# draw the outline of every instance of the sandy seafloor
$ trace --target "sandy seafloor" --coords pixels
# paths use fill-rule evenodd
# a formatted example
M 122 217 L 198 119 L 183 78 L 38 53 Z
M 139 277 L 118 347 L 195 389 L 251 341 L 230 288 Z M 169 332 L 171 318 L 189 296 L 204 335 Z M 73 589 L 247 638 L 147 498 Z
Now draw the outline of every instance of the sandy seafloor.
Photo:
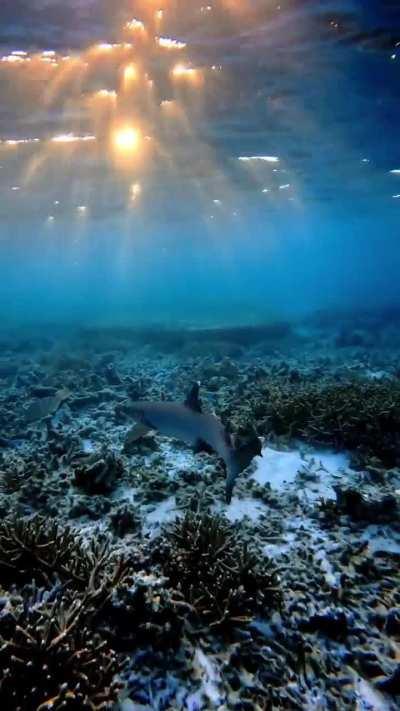
M 225 668 L 235 644 L 200 636 L 186 657 L 185 668 L 170 659 L 164 670 L 154 663 L 142 673 L 139 650 L 132 650 L 128 686 L 119 705 L 124 711 L 155 709 L 303 708 L 312 711 L 329 709 L 392 710 L 400 707 L 400 670 L 400 456 L 388 465 L 370 455 L 361 457 L 338 442 L 314 438 L 277 432 L 259 407 L 265 381 L 295 385 L 352 382 L 400 387 L 400 362 L 396 323 L 364 321 L 340 324 L 329 320 L 302 324 L 290 332 L 241 332 L 185 333 L 185 337 L 155 331 L 139 336 L 129 329 L 42 329 L 41 334 L 16 331 L 2 336 L 0 362 L 0 507 L 2 518 L 13 512 L 25 517 L 37 512 L 77 528 L 89 537 L 106 531 L 116 550 L 126 550 L 140 542 L 156 546 L 165 528 L 195 501 L 201 509 L 223 514 L 259 552 L 276 562 L 283 591 L 284 607 L 255 620 L 246 632 L 260 651 L 264 670 L 273 670 L 274 702 L 267 702 L 258 668 L 238 668 L 239 690 L 230 687 Z M 194 452 L 182 443 L 154 434 L 125 451 L 124 439 L 132 421 L 123 406 L 128 398 L 183 400 L 192 382 L 200 380 L 203 405 L 234 427 L 253 424 L 262 438 L 262 453 L 239 478 L 230 506 L 224 503 L 224 472 L 215 455 Z M 113 455 L 123 466 L 105 494 L 89 493 L 75 484 L 76 462 L 95 462 Z M 54 416 L 27 423 L 26 410 L 43 397 L 50 397 L 63 387 L 71 392 Z M 302 635 L 307 649 L 305 668 L 289 671 L 285 654 L 288 630 Z M 363 513 L 335 507 L 339 488 L 359 491 L 365 503 Z M 136 524 L 122 531 L 114 524 L 128 510 Z M 256 701 L 241 701 L 245 688 L 258 689 Z M 380 506 L 384 496 L 392 503 L 387 511 Z

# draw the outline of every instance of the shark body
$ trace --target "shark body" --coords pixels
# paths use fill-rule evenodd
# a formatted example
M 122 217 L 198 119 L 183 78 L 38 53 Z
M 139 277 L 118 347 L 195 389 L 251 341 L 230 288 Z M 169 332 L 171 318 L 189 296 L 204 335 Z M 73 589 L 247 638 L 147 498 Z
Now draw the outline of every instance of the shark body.
M 261 453 L 261 447 L 260 440 L 256 437 L 240 447 L 236 447 L 231 436 L 222 423 L 215 415 L 208 413 L 203 413 L 201 403 L 199 399 L 199 384 L 195 383 L 184 403 L 163 401 L 136 401 L 130 403 L 129 410 L 139 423 L 127 435 L 131 442 L 152 430 L 156 430 L 162 435 L 181 440 L 193 447 L 198 451 L 204 450 L 208 451 L 213 450 L 224 462 L 227 474 L 226 485 L 226 502 L 230 502 L 235 481 L 240 472 L 248 466 L 255 455 Z

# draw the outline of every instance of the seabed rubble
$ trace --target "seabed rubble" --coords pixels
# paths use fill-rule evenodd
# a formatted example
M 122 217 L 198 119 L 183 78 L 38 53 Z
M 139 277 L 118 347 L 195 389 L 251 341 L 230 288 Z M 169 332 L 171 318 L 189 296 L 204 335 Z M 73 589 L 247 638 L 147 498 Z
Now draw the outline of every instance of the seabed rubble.
M 0 706 L 9 709 L 118 709 L 126 711 L 181 709 L 294 710 L 398 709 L 400 697 L 400 375 L 397 344 L 381 328 L 379 342 L 372 348 L 370 337 L 352 339 L 349 324 L 337 326 L 319 321 L 293 332 L 289 328 L 240 332 L 202 333 L 198 348 L 186 339 L 108 329 L 49 336 L 4 335 L 0 363 Z M 254 431 L 263 441 L 263 452 L 238 479 L 231 505 L 224 504 L 224 470 L 214 454 L 193 452 L 181 443 L 150 434 L 134 443 L 125 441 L 131 424 L 127 399 L 182 399 L 193 381 L 202 381 L 202 400 L 238 437 Z M 368 333 L 368 322 L 357 326 L 357 334 Z

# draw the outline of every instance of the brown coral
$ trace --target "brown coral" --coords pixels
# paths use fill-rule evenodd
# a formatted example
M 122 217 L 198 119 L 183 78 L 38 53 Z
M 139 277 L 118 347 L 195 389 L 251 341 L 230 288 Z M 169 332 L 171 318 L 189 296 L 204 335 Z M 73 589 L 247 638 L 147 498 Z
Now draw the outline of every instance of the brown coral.
M 61 602 L 45 604 L 27 610 L 23 608 L 13 613 L 14 625 L 9 626 L 8 634 L 0 632 L 0 708 L 18 711 L 39 711 L 63 709 L 74 709 L 81 711 L 90 711 L 111 708 L 118 695 L 119 685 L 114 679 L 119 667 L 116 654 L 104 641 L 84 623 L 85 604 L 83 599 L 78 598 L 71 604 L 65 605 Z
M 108 541 L 91 541 L 88 545 L 84 545 L 83 540 L 68 527 L 62 528 L 53 520 L 46 520 L 38 515 L 30 519 L 11 517 L 0 523 L 0 583 L 5 586 L 10 583 L 36 581 L 47 585 L 56 577 L 76 591 L 89 591 L 96 598 L 105 597 L 122 578 L 126 567 L 124 561 L 113 559 Z
M 155 559 L 160 562 L 163 572 L 169 579 L 171 586 L 181 594 L 187 606 L 202 622 L 209 623 L 209 627 L 221 627 L 227 624 L 244 623 L 252 619 L 257 610 L 261 610 L 265 613 L 269 608 L 280 605 L 281 595 L 278 576 L 267 558 L 249 549 L 239 538 L 237 531 L 223 517 L 206 514 L 187 513 L 185 517 L 174 524 L 167 533 L 163 545 L 157 547 L 154 553 Z

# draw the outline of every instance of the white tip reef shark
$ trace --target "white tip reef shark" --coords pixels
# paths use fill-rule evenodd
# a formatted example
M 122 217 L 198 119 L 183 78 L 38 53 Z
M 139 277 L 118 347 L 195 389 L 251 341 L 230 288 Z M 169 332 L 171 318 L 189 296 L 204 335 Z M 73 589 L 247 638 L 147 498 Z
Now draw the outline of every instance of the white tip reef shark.
M 162 435 L 180 440 L 194 447 L 196 451 L 215 451 L 224 462 L 226 470 L 226 502 L 230 503 L 236 478 L 250 463 L 255 455 L 261 455 L 261 441 L 255 436 L 238 447 L 235 442 L 222 423 L 214 414 L 203 413 L 201 402 L 199 398 L 199 383 L 195 383 L 188 394 L 184 403 L 167 401 L 130 401 L 128 407 L 129 413 L 133 415 L 137 423 L 128 433 L 125 444 L 132 443 L 154 429 Z

